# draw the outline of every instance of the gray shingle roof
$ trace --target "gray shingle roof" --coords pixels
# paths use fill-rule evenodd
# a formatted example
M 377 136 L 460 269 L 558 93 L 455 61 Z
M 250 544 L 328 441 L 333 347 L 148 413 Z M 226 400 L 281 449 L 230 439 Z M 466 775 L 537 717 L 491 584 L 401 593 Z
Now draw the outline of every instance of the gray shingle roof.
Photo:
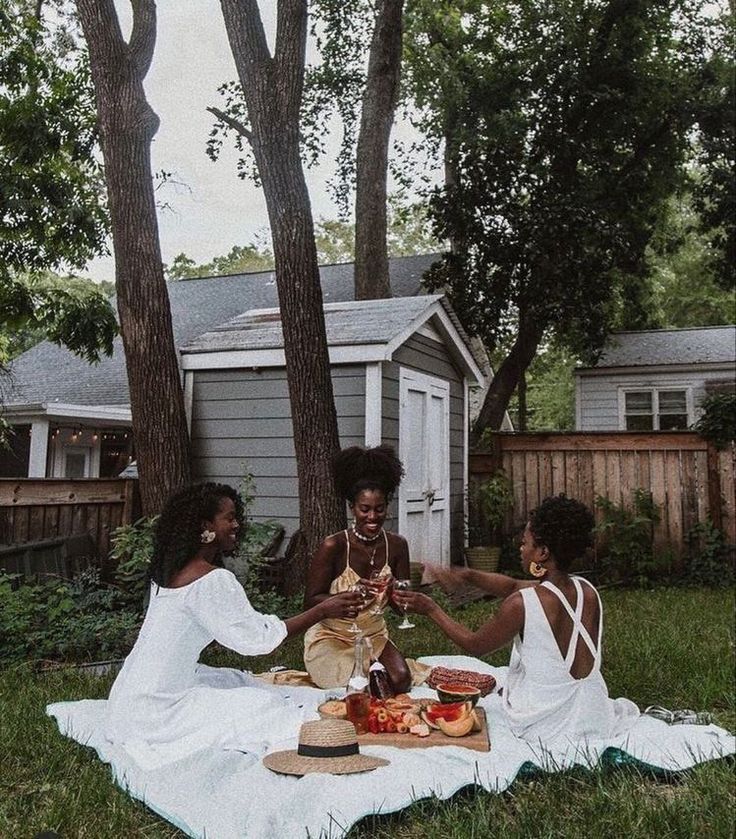
M 324 309 L 328 345 L 384 344 L 388 343 L 407 328 L 409 323 L 419 316 L 432 304 L 441 299 L 441 295 L 338 302 L 325 304 Z M 253 350 L 283 348 L 283 334 L 279 311 L 275 309 L 249 311 L 196 338 L 181 349 L 186 352 L 206 352 L 226 350 Z
M 65 349 L 49 342 L 42 342 L 15 359 L 11 366 L 9 382 L 5 383 L 3 396 L 6 405 L 52 402 L 92 405 L 128 405 L 129 396 L 122 341 L 119 337 L 115 340 L 113 357 L 104 359 L 96 366 L 89 365 Z M 274 272 L 253 273 L 177 281 L 168 284 L 175 343 L 178 348 L 190 342 L 196 337 L 248 310 L 278 307 Z M 408 297 L 424 293 L 421 287 L 421 276 L 439 256 L 433 254 L 390 259 L 390 272 L 392 291 L 396 297 Z M 347 263 L 320 267 L 320 272 L 325 303 L 353 300 L 353 264 Z
M 610 336 L 600 360 L 594 369 L 613 367 L 715 363 L 736 362 L 736 325 L 665 330 L 656 330 L 614 333 Z

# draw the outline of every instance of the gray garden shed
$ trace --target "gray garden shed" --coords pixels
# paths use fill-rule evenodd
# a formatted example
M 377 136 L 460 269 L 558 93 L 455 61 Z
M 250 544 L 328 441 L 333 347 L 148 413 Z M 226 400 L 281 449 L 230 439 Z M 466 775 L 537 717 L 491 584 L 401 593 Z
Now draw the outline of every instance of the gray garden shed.
M 327 303 L 324 310 L 341 446 L 393 444 L 405 465 L 406 475 L 392 507 L 392 525 L 409 540 L 412 557 L 445 564 L 460 560 L 464 541 L 465 491 L 468 456 L 468 388 L 485 385 L 484 376 L 459 321 L 442 295 Z M 287 540 L 298 527 L 298 500 L 295 456 L 279 309 L 250 310 L 180 347 L 193 451 L 193 470 L 196 478 L 238 484 L 247 471 L 255 480 L 254 520 L 274 519 L 284 524 Z

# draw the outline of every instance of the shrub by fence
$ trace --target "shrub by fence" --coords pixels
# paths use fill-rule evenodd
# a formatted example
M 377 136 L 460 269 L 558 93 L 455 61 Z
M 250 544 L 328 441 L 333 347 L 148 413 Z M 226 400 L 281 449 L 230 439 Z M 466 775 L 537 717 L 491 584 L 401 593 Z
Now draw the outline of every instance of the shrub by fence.
M 659 432 L 648 434 L 633 432 L 576 432 L 571 433 L 500 433 L 492 435 L 493 447 L 489 453 L 475 453 L 470 455 L 470 481 L 480 481 L 500 468 L 504 469 L 513 487 L 513 507 L 507 518 L 507 528 L 524 523 L 528 514 L 544 497 L 561 493 L 577 498 L 595 510 L 598 522 L 603 515 L 594 502 L 597 496 L 607 497 L 613 504 L 633 507 L 636 490 L 648 491 L 661 516 L 654 527 L 655 548 L 670 550 L 678 557 L 687 551 L 687 533 L 707 519 L 723 532 L 728 542 L 736 543 L 736 447 L 733 443 L 720 451 L 694 432 Z

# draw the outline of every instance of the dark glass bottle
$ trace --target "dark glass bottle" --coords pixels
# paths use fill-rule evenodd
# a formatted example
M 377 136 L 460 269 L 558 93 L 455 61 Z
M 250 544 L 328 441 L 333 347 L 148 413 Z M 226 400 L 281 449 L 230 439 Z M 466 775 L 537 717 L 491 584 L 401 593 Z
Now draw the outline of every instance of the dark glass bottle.
M 380 699 L 387 699 L 395 696 L 395 691 L 390 677 L 386 669 L 382 663 L 378 661 L 373 661 L 370 666 L 369 671 L 369 689 L 371 696 Z

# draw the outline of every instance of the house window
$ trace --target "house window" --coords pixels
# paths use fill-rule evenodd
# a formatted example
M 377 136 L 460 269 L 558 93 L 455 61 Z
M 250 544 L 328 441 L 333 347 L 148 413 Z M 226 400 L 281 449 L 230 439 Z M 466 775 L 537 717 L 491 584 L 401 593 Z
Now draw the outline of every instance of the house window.
M 669 430 L 682 430 L 688 427 L 689 421 L 687 391 L 683 389 L 649 389 L 624 391 L 624 427 L 628 430 L 636 431 Z

